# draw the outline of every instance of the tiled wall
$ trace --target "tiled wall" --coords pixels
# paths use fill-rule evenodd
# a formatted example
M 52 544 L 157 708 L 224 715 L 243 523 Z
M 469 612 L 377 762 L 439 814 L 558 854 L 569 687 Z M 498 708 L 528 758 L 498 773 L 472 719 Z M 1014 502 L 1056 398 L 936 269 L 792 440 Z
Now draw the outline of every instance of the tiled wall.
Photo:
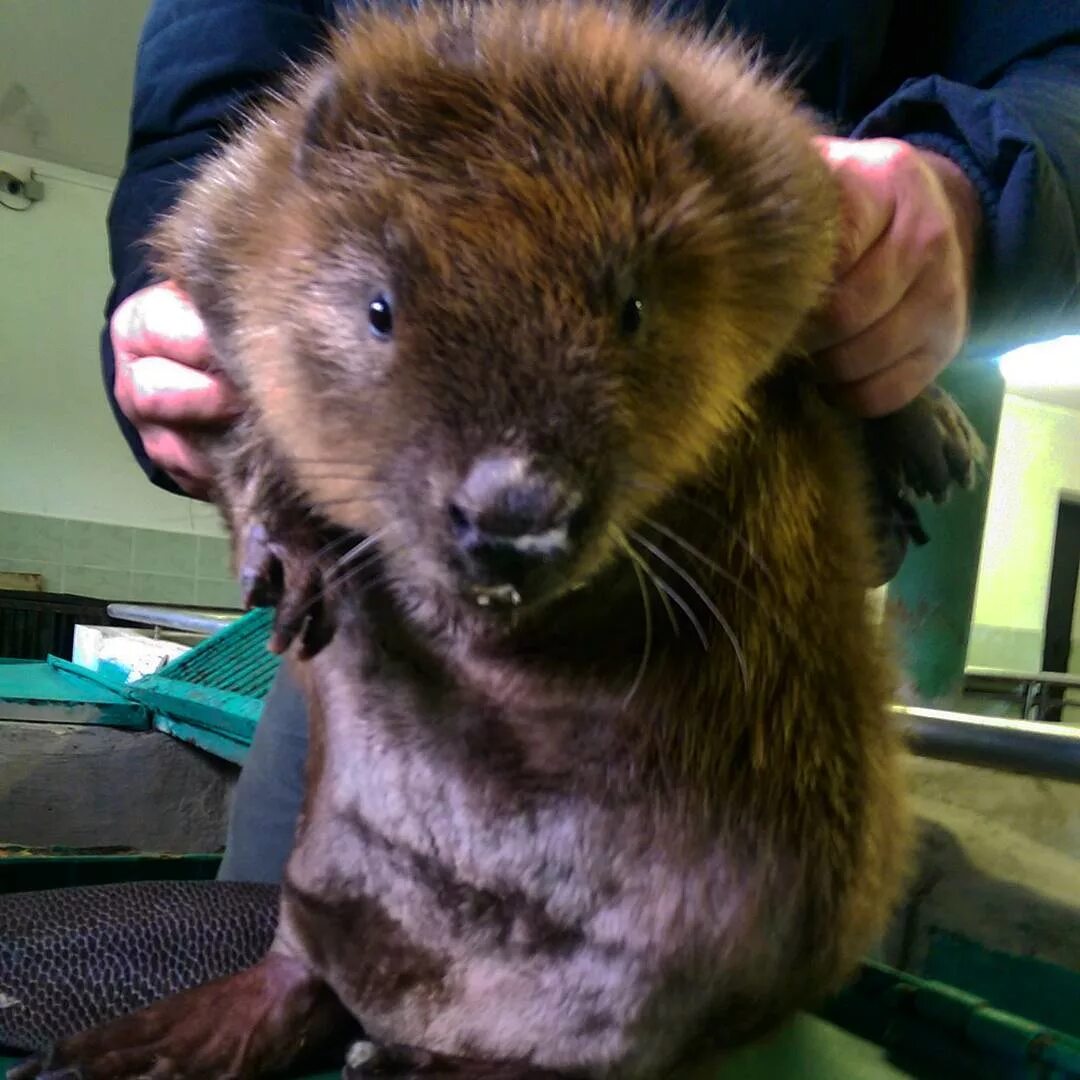
M 1008 670 L 1033 672 L 1041 670 L 1043 645 L 1043 631 L 1001 626 L 977 624 L 972 625 L 967 656 L 967 665 Z
M 84 595 L 116 601 L 132 601 L 239 608 L 239 590 L 229 571 L 227 542 L 219 538 L 103 524 L 95 522 L 0 512 L 0 571 L 41 573 L 48 591 Z

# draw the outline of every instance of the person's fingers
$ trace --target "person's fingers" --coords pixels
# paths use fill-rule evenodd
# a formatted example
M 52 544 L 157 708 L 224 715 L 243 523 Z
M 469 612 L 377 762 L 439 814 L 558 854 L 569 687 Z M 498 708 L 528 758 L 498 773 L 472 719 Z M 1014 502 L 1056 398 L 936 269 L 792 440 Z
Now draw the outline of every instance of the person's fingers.
M 214 374 L 162 356 L 121 357 L 117 361 L 114 391 L 119 406 L 133 421 L 168 424 L 195 425 L 220 425 L 234 417 L 240 409 L 236 394 L 227 381 Z
M 960 308 L 947 280 L 932 268 L 919 277 L 901 298 L 883 316 L 863 330 L 818 354 L 820 378 L 833 383 L 854 383 L 868 379 L 876 373 L 892 367 L 904 356 L 924 353 L 932 363 L 934 376 L 954 358 L 963 341 L 964 323 Z
M 114 394 L 117 405 L 136 427 L 148 457 L 175 480 L 179 487 L 194 498 L 207 499 L 211 494 L 212 467 L 198 447 L 193 434 L 227 424 L 240 411 L 235 391 L 224 377 L 210 369 L 213 357 L 205 327 L 187 296 L 173 283 L 167 282 L 148 287 L 126 299 L 118 308 L 109 324 L 114 351 Z
M 834 271 L 836 278 L 842 278 L 889 228 L 896 206 L 889 174 L 895 168 L 893 160 L 900 151 L 891 140 L 860 141 L 831 137 L 819 137 L 816 141 L 838 184 L 841 225 Z
M 151 460 L 171 476 L 184 491 L 193 498 L 206 499 L 210 496 L 209 478 L 212 474 L 210 463 L 181 431 L 157 425 L 147 425 L 140 430 L 144 447 Z
M 869 419 L 880 417 L 896 412 L 915 399 L 942 369 L 940 355 L 922 346 L 902 356 L 890 365 L 859 381 L 830 385 L 825 389 L 830 398 L 856 415 Z
M 110 322 L 110 332 L 115 355 L 163 355 L 195 367 L 205 367 L 212 358 L 212 352 L 204 323 L 187 295 L 172 282 L 165 282 L 145 288 L 125 299 L 117 309 Z
M 893 241 L 890 233 L 886 233 L 833 287 L 826 302 L 814 318 L 806 339 L 810 350 L 824 357 L 832 348 L 863 333 L 887 316 L 903 299 L 912 286 L 917 270 L 905 256 L 905 252 Z

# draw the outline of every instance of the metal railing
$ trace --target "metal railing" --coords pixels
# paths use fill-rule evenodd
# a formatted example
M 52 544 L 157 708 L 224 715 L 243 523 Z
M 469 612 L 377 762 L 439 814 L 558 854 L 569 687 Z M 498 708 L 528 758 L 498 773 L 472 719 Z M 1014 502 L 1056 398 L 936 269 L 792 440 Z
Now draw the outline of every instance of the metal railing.
M 920 756 L 974 765 L 1044 778 L 1080 782 L 1080 729 L 1067 724 L 1002 719 L 957 712 L 910 706 L 893 705 L 891 710 L 913 753 Z

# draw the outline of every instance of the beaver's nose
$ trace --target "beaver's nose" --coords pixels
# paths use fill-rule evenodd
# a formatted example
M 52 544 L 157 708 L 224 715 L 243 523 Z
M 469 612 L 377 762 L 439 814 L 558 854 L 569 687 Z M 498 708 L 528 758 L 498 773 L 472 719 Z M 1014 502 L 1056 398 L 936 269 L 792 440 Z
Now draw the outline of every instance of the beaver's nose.
M 537 564 L 550 561 L 566 553 L 572 542 L 573 520 L 581 498 L 556 476 L 535 467 L 525 456 L 484 456 L 475 462 L 449 505 L 450 529 L 459 549 L 486 579 L 519 586 L 523 579 Z

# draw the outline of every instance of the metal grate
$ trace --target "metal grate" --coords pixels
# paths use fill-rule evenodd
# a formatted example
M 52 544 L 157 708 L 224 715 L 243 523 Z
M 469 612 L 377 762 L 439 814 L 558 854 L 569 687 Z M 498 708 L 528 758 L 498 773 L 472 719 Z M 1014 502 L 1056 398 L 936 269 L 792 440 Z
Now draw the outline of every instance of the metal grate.
M 144 677 L 128 687 L 129 696 L 153 710 L 155 727 L 235 763 L 243 760 L 261 714 L 262 704 L 282 660 L 267 650 L 274 614 L 271 608 L 256 609 L 219 631 L 154 674 Z
M 98 625 L 117 625 L 116 621 L 108 616 L 106 601 L 84 597 L 13 590 L 0 590 L 0 657 L 44 661 L 50 654 L 68 660 L 72 659 L 74 628 L 79 623 Z
M 260 699 L 266 695 L 280 663 L 280 657 L 269 652 L 266 648 L 272 626 L 273 609 L 261 608 L 223 629 L 164 667 L 156 674 L 169 679 Z

